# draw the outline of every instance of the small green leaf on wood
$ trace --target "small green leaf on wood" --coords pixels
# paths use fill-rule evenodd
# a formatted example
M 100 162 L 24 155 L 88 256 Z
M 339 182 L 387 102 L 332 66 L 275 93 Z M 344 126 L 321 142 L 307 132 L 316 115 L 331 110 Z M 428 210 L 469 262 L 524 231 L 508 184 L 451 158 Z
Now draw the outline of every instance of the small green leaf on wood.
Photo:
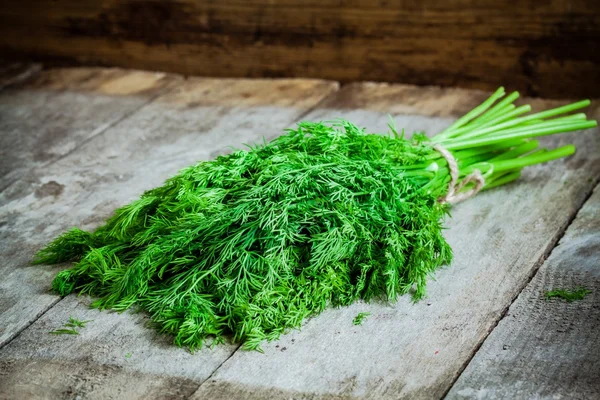
M 79 332 L 74 328 L 84 328 L 87 323 L 92 321 L 90 320 L 82 321 L 76 318 L 70 316 L 68 322 L 63 325 L 66 328 L 57 329 L 48 333 L 57 335 L 64 334 L 79 335 Z M 71 329 L 64 329 L 69 328 Z
M 568 302 L 578 301 L 584 299 L 586 295 L 591 293 L 591 291 L 583 287 L 579 287 L 573 290 L 563 289 L 555 289 L 550 291 L 546 291 L 545 294 L 546 299 L 554 298 L 555 297 L 560 298 Z
M 64 325 L 64 326 L 74 328 L 80 327 L 78 328 L 84 328 L 85 326 L 88 322 L 92 322 L 92 320 L 81 321 L 81 320 L 71 317 L 69 317 L 69 322 Z
M 353 320 L 353 324 L 356 325 L 362 325 L 362 324 L 370 314 L 371 313 L 365 312 L 360 312 L 362 313 L 358 313 L 356 317 Z
M 75 329 L 70 329 L 60 328 L 62 329 L 57 329 L 53 331 L 49 332 L 49 334 L 58 335 L 68 334 L 69 335 L 79 335 L 79 331 L 78 333 Z

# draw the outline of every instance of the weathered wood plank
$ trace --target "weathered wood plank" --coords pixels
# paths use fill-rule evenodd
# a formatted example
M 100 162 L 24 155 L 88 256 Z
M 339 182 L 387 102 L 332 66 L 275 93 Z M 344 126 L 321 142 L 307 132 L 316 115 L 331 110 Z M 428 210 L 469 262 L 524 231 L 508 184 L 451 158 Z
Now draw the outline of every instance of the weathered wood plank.
M 159 70 L 195 75 L 257 77 L 272 76 L 290 76 L 332 79 L 348 82 L 369 80 L 421 84 L 438 84 L 491 90 L 509 82 L 517 89 L 533 95 L 558 97 L 573 96 L 599 96 L 600 56 L 596 50 L 600 35 L 600 2 L 586 0 L 524 1 L 428 0 L 416 1 L 394 0 L 311 0 L 246 1 L 222 0 L 217 2 L 136 0 L 119 1 L 109 0 L 4 0 L 0 13 L 0 49 L 13 56 Z
M 82 68 L 78 69 L 60 69 L 43 71 L 23 84 L 6 88 L 0 94 L 0 192 L 32 168 L 46 165 L 76 149 L 81 143 L 97 134 L 137 109 L 165 90 L 175 77 L 160 73 L 111 69 L 99 69 Z
M 78 150 L 42 168 L 33 169 L 30 179 L 19 181 L 19 191 L 0 210 L 3 237 L 0 252 L 3 261 L 0 271 L 6 278 L 1 282 L 3 311 L 0 317 L 3 341 L 7 341 L 48 308 L 48 298 L 55 302 L 58 297 L 46 293 L 57 268 L 27 267 L 28 260 L 44 243 L 71 226 L 91 229 L 105 219 L 116 207 L 136 198 L 144 191 L 160 184 L 179 169 L 203 159 L 209 159 L 229 145 L 241 147 L 243 143 L 257 141 L 263 136 L 274 136 L 337 88 L 337 83 L 311 80 L 223 80 L 193 78 L 185 81 L 126 119 L 81 145 Z M 0 360 L 7 372 L 0 377 L 0 386 L 4 392 L 16 397 L 34 396 L 45 383 L 53 394 L 75 396 L 135 398 L 162 397 L 165 393 L 178 398 L 191 394 L 231 353 L 236 346 L 222 346 L 212 351 L 207 349 L 193 355 L 172 345 L 143 325 L 148 320 L 144 315 L 104 313 L 88 309 L 86 299 L 68 296 L 2 349 Z M 64 324 L 70 315 L 93 320 L 80 336 L 57 337 L 46 333 Z M 182 384 L 181 392 L 174 390 Z
M 447 399 L 482 398 L 489 399 L 512 398 L 556 398 L 585 399 L 600 398 L 600 330 L 600 242 L 600 189 L 596 188 L 595 192 L 582 208 L 562 239 L 533 279 L 510 307 L 508 312 L 487 339 L 449 393 Z M 582 286 L 592 291 L 584 300 L 570 303 L 560 299 L 545 300 L 544 295 L 547 290 L 560 289 L 572 289 Z
M 20 85 L 10 87 L 0 92 L 0 256 L 3 261 L 0 267 L 5 278 L 0 282 L 0 347 L 56 302 L 58 297 L 47 293 L 45 287 L 52 269 L 42 270 L 28 266 L 33 249 L 24 243 L 23 237 L 33 240 L 49 225 L 60 224 L 60 216 L 53 216 L 59 220 L 48 219 L 44 213 L 62 193 L 64 186 L 52 180 L 40 181 L 43 172 L 59 159 L 71 153 L 84 143 L 144 105 L 163 92 L 178 78 L 164 74 L 114 69 L 59 69 L 44 71 Z M 19 219 L 10 204 L 20 204 L 22 197 L 31 198 Z M 34 219 L 26 211 L 29 206 L 33 209 L 42 211 Z
M 263 345 L 265 354 L 237 350 L 194 395 L 193 399 L 318 398 L 428 399 L 442 397 L 477 347 L 481 343 L 549 251 L 592 189 L 600 173 L 600 142 L 597 130 L 570 134 L 545 140 L 550 146 L 572 142 L 579 146 L 579 152 L 569 159 L 527 169 L 520 181 L 507 187 L 483 193 L 454 208 L 446 235 L 455 252 L 455 259 L 450 267 L 439 271 L 428 287 L 428 298 L 415 304 L 405 295 L 394 305 L 376 303 L 355 305 L 345 308 L 327 311 L 307 322 L 301 331 L 292 332 L 279 341 Z M 309 114 L 306 118 L 316 120 L 342 116 L 375 130 L 384 130 L 388 119 L 383 112 L 394 110 L 429 114 L 446 113 L 445 108 L 462 113 L 482 99 L 483 93 L 434 89 L 409 90 L 401 87 L 369 84 L 346 87 L 320 109 Z M 395 115 L 398 127 L 429 129 L 432 133 L 449 123 L 449 119 Z M 353 326 L 352 319 L 363 310 L 372 313 L 362 326 Z M 361 106 L 368 103 L 370 110 L 352 110 L 355 97 Z M 547 107 L 555 103 L 535 100 L 534 105 Z M 598 117 L 597 104 L 592 114 Z
M 1 350 L 0 359 L 0 399 L 35 398 L 86 398 L 105 399 L 186 398 L 194 392 L 200 384 L 234 350 L 229 346 L 218 346 L 214 350 L 192 354 L 173 345 L 170 338 L 157 336 L 147 325 L 149 319 L 142 314 L 101 312 L 88 308 L 89 301 L 87 297 L 68 296 Z M 80 335 L 50 335 L 50 331 L 60 328 L 68 321 L 69 315 L 83 320 L 93 320 L 80 330 Z

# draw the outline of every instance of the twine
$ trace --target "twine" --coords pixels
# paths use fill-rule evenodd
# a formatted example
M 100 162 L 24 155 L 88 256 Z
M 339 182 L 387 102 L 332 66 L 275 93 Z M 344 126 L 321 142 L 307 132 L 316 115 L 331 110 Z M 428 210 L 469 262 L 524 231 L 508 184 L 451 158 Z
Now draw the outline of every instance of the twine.
M 467 199 L 477 194 L 482 189 L 485 184 L 485 178 L 479 170 L 475 170 L 470 174 L 464 177 L 462 181 L 458 182 L 459 174 L 459 170 L 457 162 L 453 155 L 447 150 L 439 144 L 433 146 L 434 150 L 438 151 L 447 162 L 451 178 L 446 195 L 437 199 L 441 203 L 457 203 Z M 475 183 L 474 187 L 467 191 L 459 193 L 462 188 L 466 185 L 473 182 Z

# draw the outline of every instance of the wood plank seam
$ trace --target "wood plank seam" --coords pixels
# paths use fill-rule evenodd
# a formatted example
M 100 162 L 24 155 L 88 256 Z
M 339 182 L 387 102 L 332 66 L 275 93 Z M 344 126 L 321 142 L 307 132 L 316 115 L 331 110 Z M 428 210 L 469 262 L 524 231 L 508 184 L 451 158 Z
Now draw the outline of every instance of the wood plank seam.
M 29 327 L 35 323 L 45 314 L 57 304 L 65 298 L 59 297 L 52 302 L 50 306 L 46 309 L 41 310 L 35 318 L 30 321 L 21 329 L 16 332 L 6 340 L 2 343 L 0 341 L 0 350 L 9 344 L 15 339 L 24 331 L 28 329 Z
M 469 357 L 462 366 L 441 398 L 445 399 L 460 377 L 477 354 L 492 332 L 496 329 L 498 325 L 507 315 L 509 309 L 535 277 L 541 267 L 546 261 L 577 217 L 580 211 L 600 184 L 600 177 L 596 177 L 593 184 L 592 189 L 586 192 L 582 202 L 577 206 L 577 211 L 572 214 L 567 222 L 555 236 L 542 255 L 534 267 L 528 278 L 511 301 L 504 309 L 501 314 L 494 323 L 488 330 L 486 334 L 480 342 L 473 349 Z
M 506 316 L 488 338 L 462 375 L 447 395 L 446 399 L 459 399 L 482 398 L 491 399 L 514 398 L 575 398 L 579 399 L 600 398 L 600 350 L 597 345 L 600 340 L 600 334 L 597 329 L 600 318 L 600 271 L 598 267 L 600 260 L 600 238 L 597 234 L 600 224 L 597 216 L 600 209 L 600 186 L 596 186 L 592 195 L 584 204 L 563 237 L 530 283 L 511 306 Z M 564 299 L 550 299 L 545 295 L 554 289 L 583 287 L 590 292 L 578 301 L 571 302 Z
M 99 131 L 83 141 L 70 151 L 63 155 L 40 166 L 32 167 L 35 168 L 45 168 L 61 160 L 75 152 L 88 142 L 99 137 L 110 129 L 118 125 L 127 119 L 133 116 L 139 112 L 145 107 L 162 97 L 170 94 L 177 86 L 177 81 L 170 83 L 155 95 L 150 97 L 148 100 L 128 113 L 104 126 Z M 15 339 L 22 333 L 60 302 L 64 300 L 64 296 L 51 303 L 51 305 L 43 310 L 25 326 L 16 332 L 7 340 L 3 343 L 0 343 L 0 349 L 11 343 Z M 2 188 L 0 188 L 0 193 L 14 184 L 23 178 L 21 177 L 14 179 Z
M 506 292 L 506 284 L 503 292 L 507 293 L 506 299 L 501 299 L 501 302 L 486 308 L 494 307 L 494 312 L 485 317 L 483 323 L 475 335 L 470 335 L 475 339 L 455 363 L 444 382 L 441 378 L 432 377 L 421 391 L 413 389 L 417 384 L 416 375 L 408 378 L 397 377 L 396 380 L 388 383 L 380 379 L 386 371 L 379 374 L 368 371 L 363 374 L 366 378 L 362 378 L 356 370 L 346 369 L 343 376 L 340 370 L 350 364 L 345 364 L 339 347 L 330 355 L 327 353 L 312 357 L 299 356 L 297 348 L 293 356 L 286 352 L 288 360 L 276 355 L 281 353 L 274 353 L 282 350 L 275 349 L 277 346 L 265 343 L 266 353 L 275 356 L 271 360 L 264 360 L 265 366 L 256 367 L 255 362 L 262 362 L 252 354 L 237 353 L 237 356 L 216 371 L 212 380 L 208 380 L 191 398 L 220 397 L 217 394 L 220 393 L 223 399 L 239 397 L 241 398 L 253 398 L 252 396 L 259 396 L 266 390 L 275 398 L 292 398 L 296 394 L 300 396 L 336 395 L 339 393 L 357 395 L 359 397 L 366 396 L 366 398 L 383 398 L 389 396 L 389 398 L 400 398 L 399 391 L 408 397 L 423 398 L 442 398 L 446 391 L 455 382 L 454 375 L 460 375 L 464 368 L 463 363 L 471 356 L 473 349 L 476 349 L 502 317 L 505 304 L 508 306 L 522 289 L 521 283 L 531 279 L 531 274 L 534 274 L 554 247 L 586 199 L 587 188 L 591 193 L 593 180 L 584 179 L 587 183 L 586 190 L 579 190 L 569 194 L 568 191 L 557 186 L 560 184 L 556 182 L 552 190 L 556 190 L 557 197 L 570 199 L 572 194 L 576 196 L 566 212 L 563 213 L 558 220 L 551 215 L 540 214 L 545 219 L 538 224 L 535 220 L 530 220 L 522 227 L 518 221 L 510 221 L 518 228 L 530 237 L 532 232 L 544 233 L 543 229 L 547 225 L 552 228 L 542 235 L 544 240 L 536 240 L 536 246 L 539 243 L 539 248 L 530 248 L 534 250 L 530 257 L 525 257 L 526 251 L 512 239 L 506 244 L 510 246 L 518 246 L 516 253 L 522 253 L 526 259 L 523 268 L 526 270 L 519 274 L 519 283 L 509 292 Z M 378 89 L 383 88 L 388 92 L 386 96 L 382 94 L 373 95 L 369 98 L 367 93 L 340 93 L 340 104 L 329 104 L 326 109 L 311 118 L 329 120 L 332 113 L 348 116 L 347 120 L 358 121 L 360 125 L 377 125 L 367 115 L 378 120 L 379 125 L 384 123 L 382 115 L 394 108 L 393 104 L 398 104 L 399 91 L 395 90 L 389 93 L 394 87 L 377 86 Z M 497 256 L 493 248 L 502 247 L 503 237 L 495 238 L 493 236 L 482 238 L 482 249 L 491 251 L 492 256 L 488 258 L 493 260 L 492 262 L 486 260 L 487 265 L 481 267 L 469 267 L 474 272 L 477 272 L 478 276 L 465 282 L 475 282 L 488 277 L 491 271 L 488 267 L 496 261 L 503 264 L 503 268 L 514 269 L 525 261 L 520 257 L 511 257 L 509 262 Z M 290 332 L 290 335 L 281 338 L 281 343 L 286 344 L 289 351 L 290 337 L 296 340 L 296 348 L 303 342 L 303 350 L 316 343 L 313 342 L 323 337 L 323 333 L 320 328 L 324 328 L 322 322 L 324 317 L 315 318 L 313 321 L 302 328 L 302 333 Z M 474 200 L 471 212 L 465 212 L 470 206 L 460 207 L 459 216 L 463 210 L 464 217 L 476 220 L 480 223 L 488 218 L 489 211 L 494 203 L 489 200 L 489 195 L 483 194 L 481 198 Z M 461 317 L 464 324 L 460 326 L 449 320 L 447 326 L 439 330 L 441 336 L 436 340 L 443 345 L 453 341 L 447 331 L 456 330 L 474 331 L 470 324 L 473 321 L 479 322 L 477 316 L 468 316 L 466 311 Z M 291 369 L 291 371 L 281 371 L 276 366 L 287 361 L 293 362 L 296 366 L 303 365 L 298 360 L 305 362 L 309 359 L 325 373 L 300 372 L 301 367 Z M 427 111 L 416 110 L 397 109 L 394 114 L 403 115 L 419 114 L 420 112 L 426 113 L 437 109 L 436 103 L 415 102 Z M 465 259 L 462 264 L 466 266 L 468 262 L 466 255 L 478 252 L 465 251 L 460 245 L 472 248 L 471 233 L 460 236 L 463 241 L 458 243 Z M 563 171 L 563 175 L 557 174 L 555 178 L 562 179 L 573 174 L 569 170 L 580 169 L 577 158 L 565 162 L 567 168 Z M 341 315 L 347 318 L 359 309 L 354 308 L 352 312 L 351 307 L 328 314 L 336 318 Z M 511 186 L 507 190 L 514 190 L 513 196 L 527 196 L 529 194 L 523 191 L 524 184 Z M 463 231 L 471 231 L 471 226 L 460 222 L 460 218 L 453 219 L 454 223 L 449 222 L 450 225 L 461 226 Z M 381 114 L 377 118 L 366 112 L 352 113 L 350 111 L 346 114 L 341 110 L 369 109 L 372 112 Z M 446 300 L 455 303 L 455 300 L 464 300 L 460 295 L 449 295 L 447 290 L 442 292 Z M 399 324 L 402 323 L 404 316 L 399 311 L 396 315 Z M 405 365 L 405 372 L 414 373 L 415 368 Z M 435 116 L 447 116 L 447 110 L 436 112 Z M 447 287 L 464 288 L 464 285 L 455 285 L 449 281 Z M 430 387 L 435 385 L 440 386 L 434 396 Z M 456 107 L 469 107 L 465 101 L 463 104 L 455 102 Z M 323 385 L 315 391 L 315 379 Z M 495 294 L 485 298 L 489 300 L 498 300 Z M 407 322 L 412 319 L 415 323 L 417 316 L 406 317 Z M 261 371 L 257 373 L 257 379 L 252 380 L 253 371 Z M 373 370 L 377 367 L 373 363 L 366 363 Z M 439 93 L 433 93 L 430 98 L 437 99 Z M 356 107 L 356 99 L 365 100 Z M 360 356 L 350 358 L 351 361 L 359 361 Z M 389 370 L 397 374 L 397 369 L 391 366 Z M 540 182 L 537 179 L 529 179 L 530 186 L 532 182 Z M 464 274 L 459 271 L 455 276 L 464 277 Z M 323 350 L 328 346 L 322 343 L 320 349 Z M 504 233 L 501 228 L 492 232 Z M 329 334 L 340 334 L 340 332 L 328 331 Z M 526 197 L 529 201 L 536 198 L 531 196 Z M 386 310 L 382 315 L 391 316 Z M 431 314 L 421 320 L 427 321 Z M 394 345 L 395 342 L 391 340 L 387 344 Z M 480 212 L 481 218 L 473 215 Z M 438 121 L 441 127 L 445 121 Z M 440 317 L 446 317 L 454 314 L 446 314 Z M 444 365 L 444 372 L 450 369 Z M 436 370 L 431 375 L 440 374 Z M 530 203 L 523 211 L 532 206 Z M 478 205 L 481 202 L 488 207 Z M 380 326 L 388 327 L 382 322 Z M 424 97 L 424 94 L 421 92 L 418 95 Z M 335 319 L 338 324 L 341 318 Z M 440 324 L 432 320 L 432 324 Z M 502 195 L 502 191 L 499 191 L 498 196 Z M 425 129 L 428 132 L 436 130 Z M 423 345 L 433 345 L 430 342 Z M 530 170 L 535 174 L 535 169 Z M 403 314 L 408 314 L 412 309 Z M 424 121 L 418 121 L 423 125 Z M 341 377 L 347 377 L 343 381 Z M 448 108 L 447 103 L 444 108 Z M 410 352 L 405 353 L 410 356 Z M 422 395 L 427 392 L 427 396 Z
M 243 344 L 239 343 L 236 347 L 234 351 L 215 368 L 209 376 L 199 384 L 195 390 L 188 396 L 187 395 L 186 399 L 191 399 L 201 388 L 206 382 L 210 381 L 218 370 L 236 354 Z
M 78 144 L 74 149 L 63 155 L 40 166 L 34 167 L 35 169 L 47 167 L 61 160 L 75 152 L 93 139 L 97 139 L 106 132 L 122 123 L 129 118 L 133 117 L 151 104 L 157 101 L 162 97 L 171 95 L 182 83 L 181 81 L 175 81 L 170 83 L 158 93 L 150 98 L 145 102 L 120 118 L 106 125 L 98 132 Z M 0 343 L 0 350 L 8 345 L 20 336 L 21 334 L 58 304 L 64 301 L 67 297 L 60 297 L 51 303 L 51 305 L 43 310 L 33 319 L 21 329 L 13 334 L 10 338 L 3 343 Z M 291 124 L 301 121 L 308 114 L 324 104 L 325 100 L 329 101 L 329 97 L 336 94 L 340 86 L 339 82 L 331 82 L 335 84 L 334 91 L 301 113 Z M 207 378 L 199 384 L 190 395 L 191 396 L 207 381 L 211 379 L 216 371 L 239 350 L 242 344 L 238 344 L 232 353 L 215 368 Z M 0 194 L 4 190 L 20 180 L 22 177 L 15 179 L 0 190 Z M 268 137 L 267 140 L 271 140 L 275 137 Z

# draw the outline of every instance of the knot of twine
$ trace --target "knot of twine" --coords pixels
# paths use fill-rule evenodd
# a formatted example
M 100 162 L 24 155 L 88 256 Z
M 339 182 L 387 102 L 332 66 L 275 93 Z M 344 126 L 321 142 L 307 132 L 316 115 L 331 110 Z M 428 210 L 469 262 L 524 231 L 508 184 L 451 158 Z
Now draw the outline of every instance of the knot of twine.
M 459 174 L 459 170 L 457 162 L 453 155 L 447 150 L 439 144 L 435 144 L 432 148 L 440 153 L 447 162 L 451 178 L 446 195 L 439 198 L 438 201 L 443 204 L 446 203 L 457 203 L 467 199 L 477 194 L 483 187 L 485 183 L 484 177 L 479 170 L 475 170 L 470 174 L 464 177 L 462 181 L 458 182 Z M 467 191 L 459 193 L 464 186 L 472 182 L 475 183 L 474 187 Z

